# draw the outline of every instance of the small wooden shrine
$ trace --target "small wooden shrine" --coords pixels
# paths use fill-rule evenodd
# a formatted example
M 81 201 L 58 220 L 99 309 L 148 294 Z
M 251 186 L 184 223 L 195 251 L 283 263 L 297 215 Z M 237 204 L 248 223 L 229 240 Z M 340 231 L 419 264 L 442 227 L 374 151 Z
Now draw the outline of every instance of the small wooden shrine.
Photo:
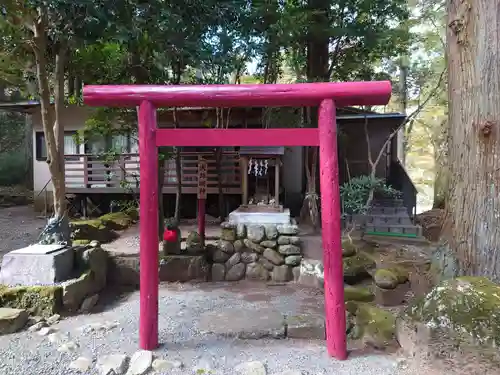
M 242 172 L 242 205 L 262 205 L 279 206 L 280 184 L 280 168 L 282 164 L 282 157 L 284 154 L 284 147 L 240 147 L 240 160 Z

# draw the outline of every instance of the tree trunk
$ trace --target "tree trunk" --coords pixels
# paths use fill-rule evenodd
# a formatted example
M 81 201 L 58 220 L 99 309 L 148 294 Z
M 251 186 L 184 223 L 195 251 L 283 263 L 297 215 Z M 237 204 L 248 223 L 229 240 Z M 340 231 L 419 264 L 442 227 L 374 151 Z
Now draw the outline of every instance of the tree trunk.
M 500 70 L 499 60 L 500 26 L 498 19 L 500 12 L 500 0 L 449 0 L 448 5 L 448 23 L 447 34 L 449 77 L 449 132 L 450 190 L 447 207 L 448 210 L 443 235 L 444 242 L 457 257 L 459 273 L 485 276 L 500 282 L 500 252 L 498 248 L 500 243 L 500 159 L 497 155 L 500 151 Z
M 46 59 L 47 37 L 44 21 L 45 17 L 44 10 L 40 8 L 40 21 L 35 24 L 34 31 L 34 46 L 33 50 L 35 55 L 41 108 L 41 115 L 47 150 L 49 171 L 51 175 L 53 186 L 54 216 L 58 218 L 64 217 L 66 208 L 65 201 L 64 158 L 64 129 L 61 129 L 60 116 L 64 98 L 64 59 L 62 54 L 58 54 L 56 61 L 55 116 L 51 107 L 50 100 L 49 74 L 47 70 L 48 66 Z
M 310 82 L 329 81 L 329 47 L 330 37 L 325 31 L 329 26 L 329 12 L 330 2 L 326 0 L 308 0 L 308 6 L 311 18 L 307 38 L 307 77 Z M 310 223 L 314 230 L 318 229 L 320 223 L 319 200 L 317 189 L 316 179 L 318 166 L 318 147 L 305 147 L 304 152 L 306 153 L 305 164 L 307 189 L 304 201 L 301 210 L 301 220 Z M 307 126 L 316 128 L 318 119 L 317 108 L 312 108 L 306 110 L 307 116 Z

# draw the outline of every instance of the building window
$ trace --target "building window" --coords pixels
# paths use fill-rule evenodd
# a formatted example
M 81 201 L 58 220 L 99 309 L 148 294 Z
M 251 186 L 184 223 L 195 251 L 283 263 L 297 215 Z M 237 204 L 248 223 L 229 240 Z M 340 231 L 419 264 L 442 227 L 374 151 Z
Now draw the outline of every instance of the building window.
M 113 135 L 111 136 L 94 136 L 90 139 L 88 139 L 85 145 L 85 153 L 89 154 L 93 154 L 97 155 L 112 151 L 115 151 L 122 154 L 133 153 L 138 153 L 138 143 L 136 137 L 131 135 Z
M 78 145 L 75 138 L 76 131 L 70 131 L 64 133 L 64 155 L 74 155 L 71 157 L 66 157 L 66 160 L 70 159 L 78 159 L 79 150 Z M 35 141 L 36 143 L 35 147 L 36 155 L 36 159 L 39 161 L 46 161 L 48 156 L 46 143 L 45 136 L 43 132 L 36 132 L 36 137 Z

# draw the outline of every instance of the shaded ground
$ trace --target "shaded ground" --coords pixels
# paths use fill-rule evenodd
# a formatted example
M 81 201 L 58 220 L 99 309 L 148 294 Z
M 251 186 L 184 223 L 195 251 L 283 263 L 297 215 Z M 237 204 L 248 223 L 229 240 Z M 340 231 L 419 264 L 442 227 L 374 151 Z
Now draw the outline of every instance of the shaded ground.
M 184 364 L 183 368 L 164 372 L 170 375 L 180 374 L 211 373 L 215 375 L 236 375 L 234 367 L 243 362 L 261 360 L 267 367 L 269 374 L 277 374 L 287 370 L 299 370 L 308 375 L 396 375 L 396 360 L 394 356 L 362 353 L 355 350 L 348 361 L 340 362 L 328 357 L 324 341 L 314 340 L 269 339 L 245 340 L 228 337 L 224 332 L 238 329 L 228 317 L 242 311 L 254 317 L 253 322 L 243 323 L 256 331 L 263 328 L 258 319 L 272 311 L 286 315 L 310 313 L 319 314 L 323 312 L 323 297 L 312 290 L 291 286 L 271 286 L 253 283 L 224 283 L 195 285 L 177 284 L 161 285 L 160 290 L 159 332 L 161 347 L 154 352 L 157 357 L 172 360 L 179 360 Z M 133 355 L 138 346 L 139 297 L 138 292 L 131 294 L 120 303 L 100 313 L 70 317 L 56 325 L 58 330 L 80 346 L 74 353 L 62 353 L 57 350 L 60 343 L 50 343 L 48 339 L 33 333 L 25 332 L 4 336 L 0 342 L 0 371 L 2 375 L 34 374 L 69 375 L 78 373 L 68 369 L 70 362 L 80 356 L 84 356 L 94 361 L 106 354 L 122 354 Z M 210 321 L 220 330 L 216 334 L 207 332 L 207 317 L 225 316 L 226 320 Z M 86 330 L 89 324 L 102 325 L 107 322 L 109 329 L 94 331 Z M 267 329 L 274 323 L 267 320 L 263 326 Z M 85 374 L 97 374 L 94 368 Z M 207 372 L 196 372 L 201 368 Z
M 27 246 L 35 242 L 44 226 L 45 226 L 46 220 L 37 216 L 32 206 L 28 205 L 29 206 L 16 206 L 0 209 L 0 261 L 3 256 L 7 252 Z

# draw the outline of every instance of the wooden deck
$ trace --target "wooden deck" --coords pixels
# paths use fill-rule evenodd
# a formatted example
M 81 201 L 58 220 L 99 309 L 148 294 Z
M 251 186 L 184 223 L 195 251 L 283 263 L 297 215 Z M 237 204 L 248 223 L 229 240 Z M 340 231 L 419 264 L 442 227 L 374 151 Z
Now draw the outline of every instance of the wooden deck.
M 67 194 L 87 194 L 134 193 L 139 191 L 140 179 L 139 154 L 123 154 L 108 160 L 93 155 L 65 155 L 65 173 Z M 183 194 L 197 194 L 197 167 L 199 159 L 204 159 L 208 164 L 208 194 L 218 194 L 218 184 L 215 155 L 210 153 L 181 152 L 181 177 Z M 223 193 L 228 194 L 242 194 L 240 158 L 238 152 L 223 152 L 220 170 L 222 179 Z M 165 161 L 165 168 L 163 194 L 175 194 L 178 178 L 175 168 L 175 158 Z

